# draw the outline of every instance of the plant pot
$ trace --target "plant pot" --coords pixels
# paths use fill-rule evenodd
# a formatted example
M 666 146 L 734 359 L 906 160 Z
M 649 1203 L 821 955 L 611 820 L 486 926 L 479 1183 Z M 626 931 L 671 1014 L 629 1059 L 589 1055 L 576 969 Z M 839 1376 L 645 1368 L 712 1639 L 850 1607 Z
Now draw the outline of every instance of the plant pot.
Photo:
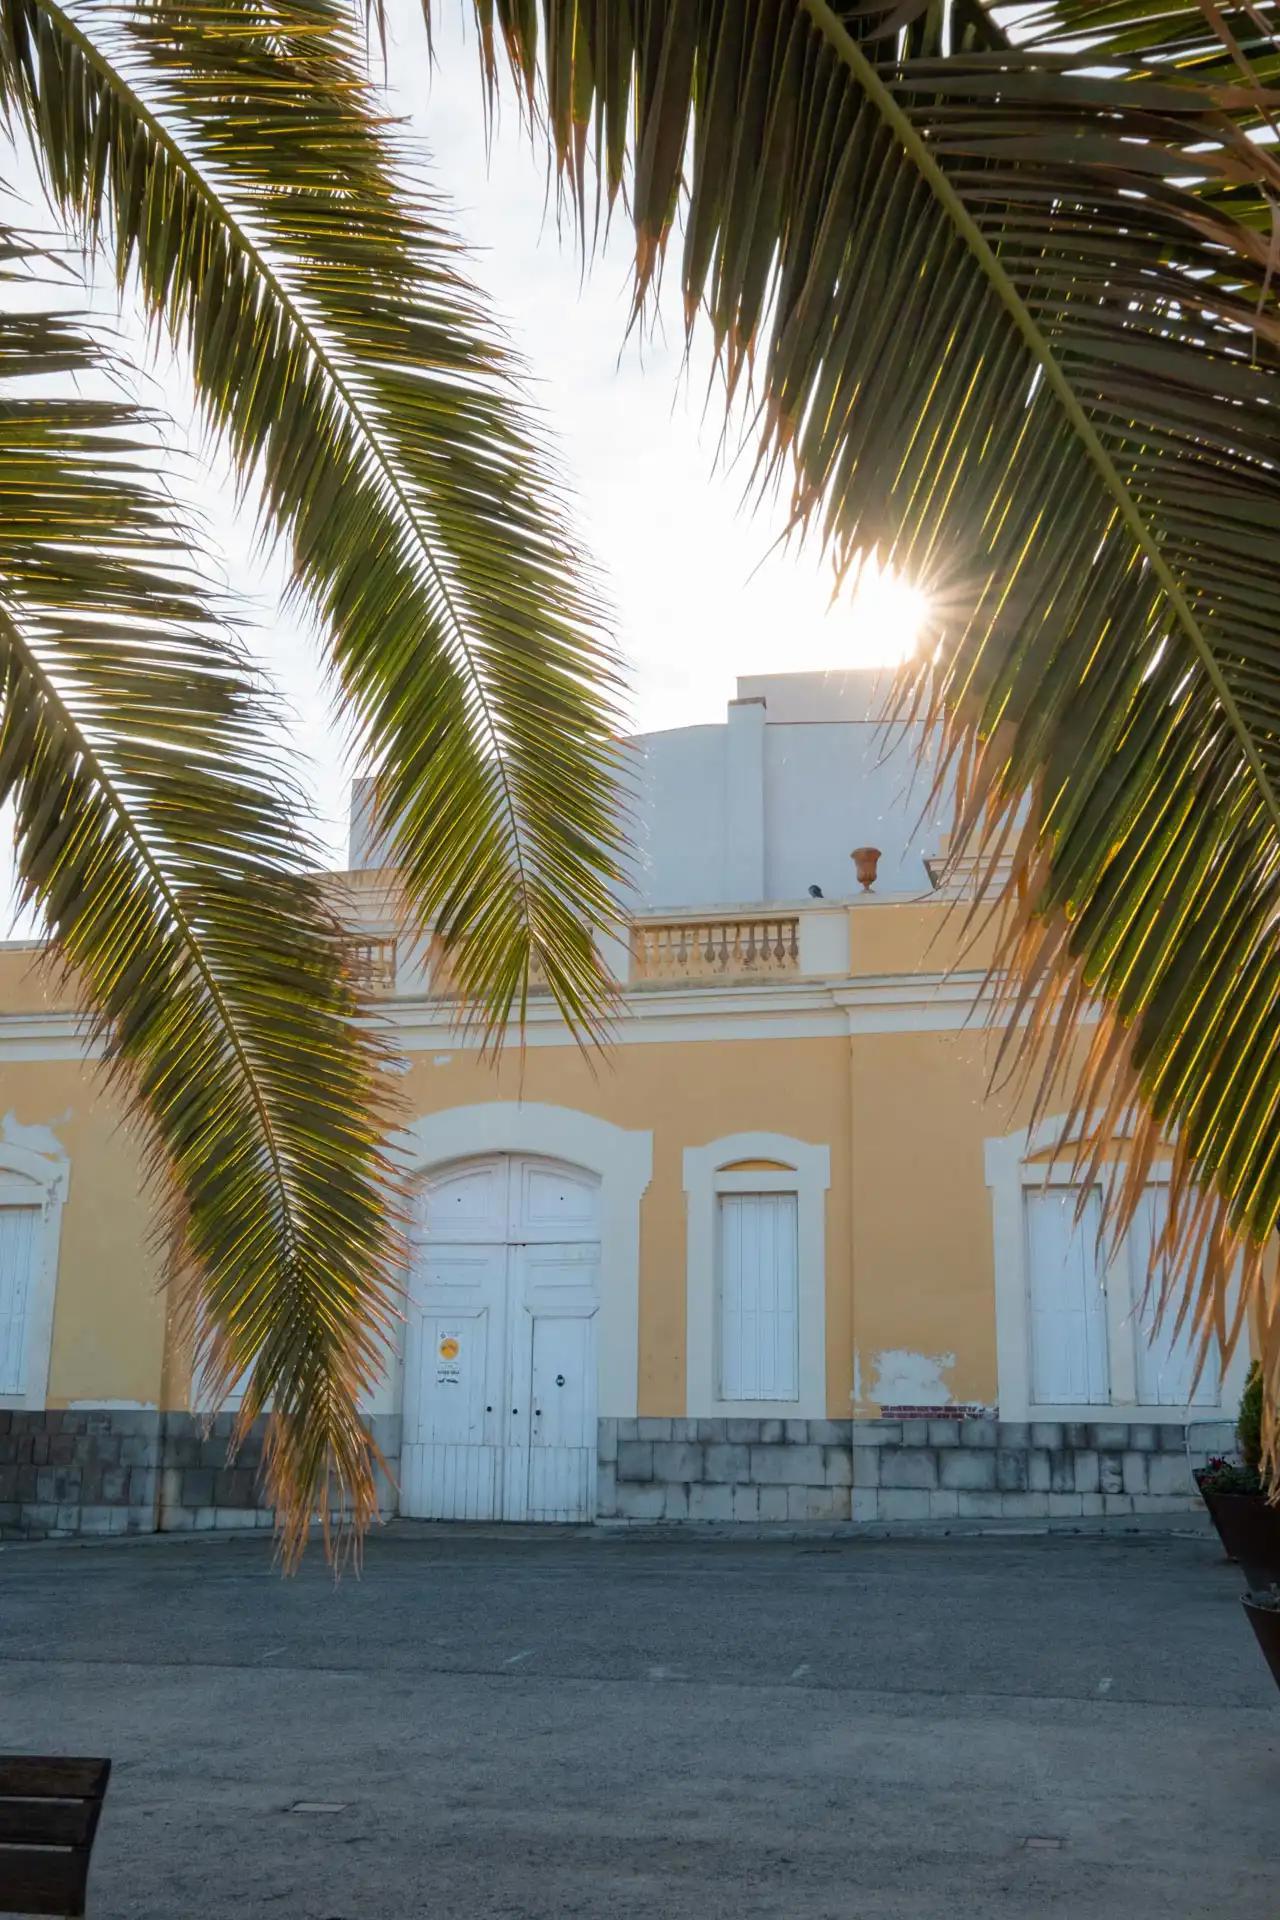
M 1193 1474 L 1194 1481 L 1204 1503 L 1223 1549 L 1226 1559 L 1234 1563 L 1234 1556 L 1229 1547 L 1215 1509 L 1215 1497 L 1206 1492 L 1202 1483 L 1202 1470 L 1196 1470 Z
M 1280 1507 L 1273 1506 L 1263 1494 L 1213 1494 L 1201 1488 L 1202 1497 L 1227 1555 L 1239 1564 L 1250 1589 L 1265 1589 L 1280 1582 Z
M 1280 1688 L 1280 1607 L 1273 1597 L 1265 1602 L 1260 1595 L 1246 1594 L 1242 1603 L 1256 1638 L 1276 1683 Z

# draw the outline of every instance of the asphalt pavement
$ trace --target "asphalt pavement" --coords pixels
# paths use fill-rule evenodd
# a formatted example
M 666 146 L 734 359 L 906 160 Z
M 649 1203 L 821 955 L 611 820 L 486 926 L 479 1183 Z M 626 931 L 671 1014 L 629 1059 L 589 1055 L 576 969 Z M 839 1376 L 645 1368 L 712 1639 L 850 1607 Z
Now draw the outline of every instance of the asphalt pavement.
M 1240 1578 L 1206 1536 L 771 1541 L 422 1528 L 372 1540 L 362 1575 L 335 1583 L 316 1554 L 294 1580 L 281 1579 L 264 1539 L 0 1548 L 0 1747 L 109 1754 L 116 1763 L 91 1877 L 90 1920 L 427 1920 L 617 1916 L 630 1920 L 1037 1920 L 1207 1920 L 1280 1914 L 1280 1702 L 1239 1608 Z

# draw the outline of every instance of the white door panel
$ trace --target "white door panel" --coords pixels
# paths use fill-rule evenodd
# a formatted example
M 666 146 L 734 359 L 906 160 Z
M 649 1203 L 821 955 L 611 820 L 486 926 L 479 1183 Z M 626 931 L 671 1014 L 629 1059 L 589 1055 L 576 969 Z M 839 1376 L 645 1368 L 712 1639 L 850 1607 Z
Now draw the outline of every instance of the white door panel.
M 599 1270 L 598 1188 L 591 1177 L 549 1162 L 500 1156 L 473 1167 L 450 1169 L 422 1198 L 406 1344 L 401 1511 L 426 1517 L 580 1520 L 594 1515 L 596 1455 L 596 1322 Z
M 798 1397 L 798 1211 L 794 1193 L 744 1193 L 719 1196 L 719 1280 L 720 1396 L 727 1401 L 795 1401 Z
M 489 1308 L 466 1315 L 454 1308 L 434 1309 L 425 1309 L 419 1319 L 419 1419 L 415 1438 L 421 1441 L 456 1444 L 497 1444 L 499 1434 L 493 1413 L 494 1359 L 500 1344 L 500 1328 L 494 1325 Z
M 504 1293 L 505 1246 L 465 1242 L 455 1245 L 441 1244 L 433 1240 L 418 1249 L 417 1272 L 410 1289 L 412 1296 L 421 1303 L 456 1300 L 462 1306 L 479 1299 L 487 1300 Z
M 595 1428 L 595 1318 L 580 1315 L 554 1316 L 539 1312 L 532 1321 L 532 1393 L 528 1509 L 531 1520 L 572 1521 L 592 1512 L 592 1478 L 596 1468 Z
M 502 1244 L 508 1239 L 507 1202 L 507 1169 L 504 1159 L 497 1157 L 450 1171 L 421 1189 L 419 1212 L 422 1235 L 433 1242 L 466 1240 Z
M 507 1518 L 570 1520 L 590 1517 L 594 1509 L 594 1475 L 596 1460 L 596 1320 L 599 1255 L 598 1242 L 562 1244 L 540 1243 L 511 1248 L 511 1354 L 512 1402 L 522 1410 L 510 1433 L 511 1463 L 508 1475 Z
M 578 1171 L 535 1160 L 519 1160 L 512 1162 L 510 1237 L 514 1243 L 527 1243 L 543 1239 L 563 1241 L 580 1237 L 591 1238 L 598 1233 L 598 1183 Z
M 1104 1279 L 1098 1252 L 1100 1196 L 1090 1191 L 1080 1218 L 1076 1219 L 1077 1193 L 1073 1188 L 1053 1187 L 1025 1190 L 1029 1282 L 1032 1401 L 1038 1405 L 1106 1405 L 1111 1400 Z
M 505 1389 L 506 1247 L 433 1247 L 423 1262 L 410 1315 L 405 1368 L 405 1413 L 402 1443 L 402 1510 L 441 1518 L 476 1519 L 500 1517 L 499 1475 Z
M 550 1309 L 556 1307 L 587 1313 L 594 1313 L 597 1301 L 600 1251 L 598 1242 L 586 1241 L 578 1244 L 537 1243 L 518 1248 L 520 1298 L 532 1308 Z
M 1199 1343 L 1188 1319 L 1175 1336 L 1174 1328 L 1183 1292 L 1180 1276 L 1175 1275 L 1168 1309 L 1156 1327 L 1157 1313 L 1162 1274 L 1154 1269 L 1168 1211 L 1167 1188 L 1148 1185 L 1138 1203 L 1128 1237 L 1134 1310 L 1138 1399 L 1143 1405 L 1218 1406 L 1222 1398 L 1216 1354 L 1210 1354 L 1192 1392 Z
M 508 1397 L 506 1434 L 502 1470 L 502 1518 L 510 1522 L 524 1522 L 528 1517 L 529 1467 L 529 1448 L 531 1413 L 531 1392 L 528 1314 L 513 1298 L 508 1323 L 507 1387 Z
M 38 1206 L 0 1206 L 0 1394 L 17 1395 L 25 1391 L 26 1330 L 35 1271 L 35 1255 L 42 1212 Z
M 531 1318 L 523 1299 L 521 1261 L 527 1249 L 515 1246 L 508 1248 L 508 1417 L 504 1471 L 503 1518 L 516 1523 L 528 1519 L 529 1451 L 532 1408 L 531 1353 Z

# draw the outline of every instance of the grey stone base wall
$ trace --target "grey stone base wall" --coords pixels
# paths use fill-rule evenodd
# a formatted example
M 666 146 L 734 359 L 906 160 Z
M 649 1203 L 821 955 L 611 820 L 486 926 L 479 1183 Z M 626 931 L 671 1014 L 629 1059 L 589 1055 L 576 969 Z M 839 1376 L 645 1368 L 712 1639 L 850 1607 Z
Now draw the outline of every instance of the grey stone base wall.
M 1162 1424 L 1006 1422 L 967 1411 L 961 1416 L 858 1420 L 604 1418 L 599 1421 L 598 1515 L 603 1519 L 632 1521 L 861 1522 L 1064 1519 L 1188 1511 L 1199 1504 L 1191 1473 L 1213 1453 L 1230 1453 L 1236 1437 L 1229 1421 Z M 0 1410 L 0 1538 L 270 1528 L 260 1482 L 263 1422 L 252 1430 L 233 1461 L 227 1457 L 234 1416 L 107 1409 L 33 1412 Z M 377 1415 L 369 1426 L 394 1475 L 399 1457 L 399 1418 Z M 389 1479 L 380 1488 L 380 1505 L 386 1518 L 396 1512 L 396 1489 Z
M 34 1538 L 87 1534 L 121 1534 L 271 1527 L 274 1515 L 265 1504 L 260 1481 L 264 1422 L 257 1422 L 233 1460 L 227 1456 L 235 1416 L 226 1412 L 210 1418 L 188 1413 L 105 1409 L 0 1412 L 0 1536 Z M 399 1419 L 376 1416 L 368 1424 L 393 1470 L 399 1449 Z M 394 1489 L 385 1482 L 379 1493 L 387 1514 L 394 1510 Z
M 1231 1451 L 1235 1437 L 1230 1421 L 1183 1424 L 1007 1422 L 966 1411 L 961 1415 L 900 1420 L 602 1419 L 599 1424 L 599 1516 L 630 1521 L 850 1521 L 866 1523 L 1003 1519 L 1079 1519 L 1194 1510 L 1200 1503 L 1191 1474 L 1214 1453 Z
M 716 1520 L 721 1521 L 849 1520 L 852 1482 L 851 1422 L 822 1420 L 642 1418 L 600 1420 L 599 1517 L 648 1521 Z
M 1200 1505 L 1192 1474 L 1214 1452 L 1230 1452 L 1235 1434 L 1230 1421 L 1182 1423 L 1014 1422 L 942 1418 L 858 1421 L 852 1424 L 853 1474 L 850 1517 L 855 1521 L 882 1522 L 959 1519 L 1072 1519 L 1187 1511 Z

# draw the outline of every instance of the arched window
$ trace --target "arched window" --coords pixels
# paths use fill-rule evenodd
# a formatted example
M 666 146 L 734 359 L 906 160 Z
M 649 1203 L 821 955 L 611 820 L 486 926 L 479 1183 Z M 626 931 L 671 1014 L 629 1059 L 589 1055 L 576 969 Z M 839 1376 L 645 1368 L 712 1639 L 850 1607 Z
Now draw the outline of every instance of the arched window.
M 687 1199 L 687 1413 L 699 1417 L 770 1415 L 825 1418 L 825 1195 L 830 1182 L 830 1149 L 780 1135 L 753 1133 L 725 1137 L 684 1153 L 684 1183 Z

